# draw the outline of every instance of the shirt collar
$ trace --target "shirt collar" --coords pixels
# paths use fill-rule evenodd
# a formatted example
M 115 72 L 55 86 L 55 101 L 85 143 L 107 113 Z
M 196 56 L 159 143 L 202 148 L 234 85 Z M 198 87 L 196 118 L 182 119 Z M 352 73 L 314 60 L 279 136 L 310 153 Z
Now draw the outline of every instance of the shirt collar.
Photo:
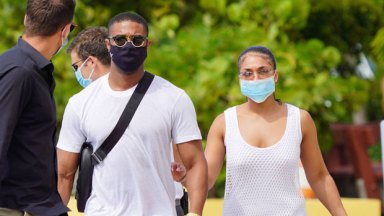
M 29 56 L 36 64 L 41 70 L 46 69 L 52 70 L 53 72 L 53 65 L 51 61 L 46 59 L 44 56 L 33 47 L 20 37 L 19 37 L 17 45 L 18 49 L 19 48 Z

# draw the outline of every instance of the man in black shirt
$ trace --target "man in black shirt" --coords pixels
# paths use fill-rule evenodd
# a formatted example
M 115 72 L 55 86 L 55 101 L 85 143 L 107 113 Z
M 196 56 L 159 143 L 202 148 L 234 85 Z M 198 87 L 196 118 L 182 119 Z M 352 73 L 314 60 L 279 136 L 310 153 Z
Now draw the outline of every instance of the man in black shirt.
M 50 216 L 65 215 L 68 210 L 62 201 L 57 190 L 57 180 L 55 147 L 56 113 L 53 92 L 55 85 L 53 74 L 54 67 L 50 60 L 66 43 L 69 33 L 75 27 L 72 23 L 75 5 L 74 0 L 28 0 L 24 22 L 25 29 L 23 34 L 19 39 L 16 46 L 7 51 L 0 56 L 0 216 L 19 215 Z

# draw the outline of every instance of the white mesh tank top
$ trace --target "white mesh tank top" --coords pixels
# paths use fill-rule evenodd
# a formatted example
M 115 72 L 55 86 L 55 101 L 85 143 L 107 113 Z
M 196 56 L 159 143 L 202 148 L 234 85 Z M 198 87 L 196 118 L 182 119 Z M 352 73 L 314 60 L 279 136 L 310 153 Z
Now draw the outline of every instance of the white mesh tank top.
M 300 155 L 300 146 L 302 139 L 299 108 L 298 108 L 287 103 L 288 114 L 286 128 L 283 137 L 275 144 L 266 148 L 258 148 L 250 145 L 241 137 L 238 125 L 236 107 L 231 107 L 225 111 L 225 122 L 226 126 L 224 143 L 226 147 L 226 180 L 224 202 L 223 215 L 228 216 L 306 216 L 305 201 L 300 188 L 298 167 Z

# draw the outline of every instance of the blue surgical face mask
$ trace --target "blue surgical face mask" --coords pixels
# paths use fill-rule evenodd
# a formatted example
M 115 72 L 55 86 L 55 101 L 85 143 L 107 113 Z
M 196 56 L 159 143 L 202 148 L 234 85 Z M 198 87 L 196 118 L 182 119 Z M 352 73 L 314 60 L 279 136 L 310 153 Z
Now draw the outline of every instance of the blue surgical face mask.
M 240 80 L 240 86 L 242 94 L 251 99 L 256 103 L 260 103 L 264 102 L 267 98 L 269 96 L 275 91 L 275 87 L 274 76 L 265 79 L 259 80 Z
M 62 40 L 62 44 L 59 49 L 55 52 L 53 56 L 54 56 L 60 52 L 68 43 L 68 37 L 64 38 L 64 37 L 63 33 L 64 29 L 61 34 Z
M 88 86 L 92 81 L 91 78 L 93 74 L 94 70 L 94 67 L 93 67 L 91 72 L 88 78 L 86 79 L 84 78 L 82 74 L 81 69 L 89 59 L 88 57 L 80 66 L 75 72 L 76 78 L 80 85 L 84 88 Z
M 68 43 L 68 37 L 66 37 L 63 41 L 61 46 L 59 50 L 63 49 Z

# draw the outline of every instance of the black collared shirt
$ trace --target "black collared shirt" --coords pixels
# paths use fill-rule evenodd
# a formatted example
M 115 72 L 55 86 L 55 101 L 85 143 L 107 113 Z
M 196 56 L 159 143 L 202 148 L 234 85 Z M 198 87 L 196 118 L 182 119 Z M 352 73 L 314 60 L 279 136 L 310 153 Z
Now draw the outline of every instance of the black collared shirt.
M 54 65 L 20 37 L 17 45 L 4 53 L 0 57 L 0 207 L 26 211 L 34 215 L 49 216 L 58 215 L 68 211 L 57 192 L 57 180 L 55 147 L 54 143 L 56 126 L 56 110 L 53 95 L 55 84 L 53 77 Z

